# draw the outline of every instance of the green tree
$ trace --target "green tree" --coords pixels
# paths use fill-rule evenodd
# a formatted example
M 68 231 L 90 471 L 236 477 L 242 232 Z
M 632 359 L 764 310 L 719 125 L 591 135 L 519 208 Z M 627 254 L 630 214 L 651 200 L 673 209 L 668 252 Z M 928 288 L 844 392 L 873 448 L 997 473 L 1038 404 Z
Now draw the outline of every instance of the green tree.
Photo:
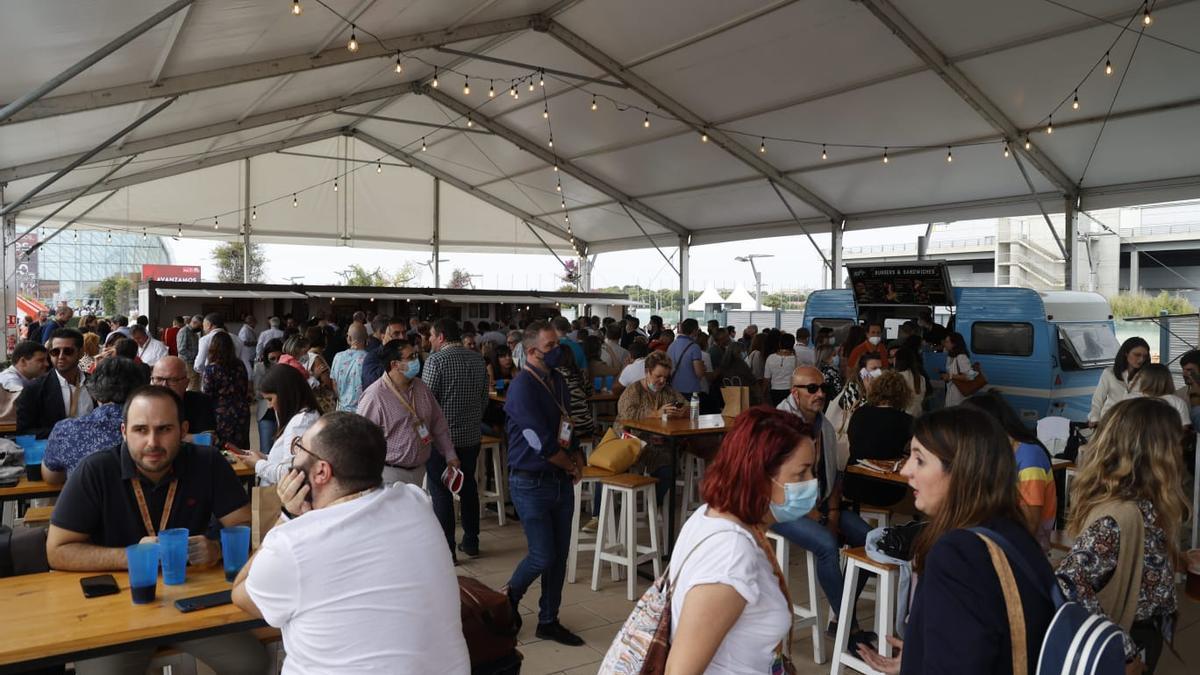
M 101 280 L 97 285 L 94 292 L 100 299 L 105 313 L 109 315 L 128 314 L 130 307 L 130 294 L 134 288 L 134 283 L 126 276 L 119 274 L 114 274 Z
M 405 287 L 411 285 L 420 275 L 420 269 L 418 263 L 411 260 L 405 262 L 402 266 L 391 278 L 391 285 L 398 287 Z
M 213 251 L 212 258 L 218 269 L 218 281 L 228 283 L 243 282 L 243 268 L 244 250 L 243 243 L 239 241 L 221 243 Z M 249 264 L 249 282 L 260 283 L 264 280 L 265 257 L 261 245 L 252 243 L 250 247 Z
M 420 271 L 416 263 L 408 260 L 401 268 L 394 273 L 390 274 L 377 267 L 374 271 L 357 264 L 352 264 L 346 273 L 342 273 L 345 280 L 344 284 L 348 286 L 399 287 L 409 286 L 419 275 Z
M 468 271 L 462 268 L 456 268 L 452 273 L 451 277 L 446 287 L 450 289 L 464 289 L 472 287 L 471 277 Z
M 1157 296 L 1141 294 L 1122 293 L 1108 298 L 1114 315 L 1118 318 L 1156 316 L 1163 310 L 1171 314 L 1189 314 L 1197 311 L 1194 305 L 1184 297 L 1170 294 L 1164 290 Z
M 558 288 L 556 292 L 561 293 L 573 293 L 579 291 L 574 285 L 570 284 L 563 284 Z

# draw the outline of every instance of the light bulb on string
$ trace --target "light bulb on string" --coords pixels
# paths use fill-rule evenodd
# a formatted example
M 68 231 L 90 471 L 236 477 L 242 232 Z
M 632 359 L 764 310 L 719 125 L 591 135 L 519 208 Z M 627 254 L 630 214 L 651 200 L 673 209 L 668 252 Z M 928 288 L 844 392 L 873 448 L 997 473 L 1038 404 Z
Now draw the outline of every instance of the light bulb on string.
M 489 80 L 489 98 L 494 98 L 495 96 L 494 83 L 492 80 Z
M 539 71 L 539 79 L 538 83 L 540 87 L 544 87 L 544 71 Z
M 643 125 L 644 128 L 649 128 L 650 126 L 650 120 L 648 114 L 649 113 L 646 113 L 644 118 Z
M 553 148 L 554 146 L 553 139 L 551 135 L 548 140 L 548 147 Z
M 73 239 L 74 241 L 78 241 L 78 232 L 77 230 L 73 230 Z
M 178 225 L 176 238 L 181 238 L 183 237 L 183 233 L 182 226 L 181 224 Z
M 514 89 L 513 98 L 515 100 L 519 100 L 519 91 L 515 91 Z
M 549 116 L 548 105 L 545 105 L 544 107 L 543 114 L 543 118 L 548 120 Z
M 298 199 L 296 193 L 293 193 L 293 197 L 292 206 L 294 208 L 298 207 Z
M 1110 56 L 1107 51 L 1105 57 L 1105 72 L 1106 76 L 1111 76 L 1114 70 L 1110 60 Z
M 1148 27 L 1153 23 L 1153 19 L 1150 13 L 1149 6 L 1148 2 L 1144 4 L 1143 21 L 1143 25 Z
M 559 167 L 556 160 L 553 166 L 553 171 L 557 173 L 559 171 Z
M 590 109 L 595 112 L 598 108 L 596 97 L 593 93 Z
M 424 152 L 427 150 L 427 147 L 425 138 L 423 136 L 422 140 L 421 151 Z
M 219 218 L 215 216 L 214 217 L 214 222 L 213 229 L 215 230 L 219 229 Z
M 953 163 L 952 149 L 949 145 L 947 148 L 947 157 L 946 161 L 949 163 Z
M 293 0 L 291 12 L 293 16 L 299 16 L 303 13 L 303 9 L 301 5 L 300 0 Z
M 335 179 L 333 183 L 333 190 L 334 192 L 338 192 L 339 188 L 338 181 L 335 177 Z
M 563 199 L 560 204 L 561 208 L 565 210 L 566 208 L 565 199 Z
M 469 128 L 473 128 L 473 120 L 470 114 L 468 113 L 466 122 L 466 126 Z
M 706 129 L 702 130 L 701 137 L 701 141 L 702 143 L 706 143 L 709 141 L 709 137 L 707 133 Z
M 142 236 L 143 242 L 146 242 L 148 238 L 146 228 L 143 228 Z
M 1076 89 L 1073 98 L 1072 105 L 1072 109 L 1078 110 L 1080 105 L 1079 102 L 1078 93 Z
M 394 69 L 397 74 L 403 73 L 403 66 L 401 60 L 401 55 L 398 51 L 396 55 L 395 65 Z
M 821 159 L 823 160 L 827 160 L 828 158 L 827 152 L 825 144 L 822 144 Z
M 761 137 L 763 138 L 760 138 L 760 146 L 759 150 L 760 154 L 766 154 L 765 137 Z
M 347 44 L 347 49 L 352 53 L 356 53 L 359 49 L 359 44 L 357 40 L 356 35 L 355 27 L 356 26 L 352 25 L 352 30 L 350 38 Z
M 257 218 L 256 207 L 252 207 L 251 220 L 256 220 Z
M 464 79 L 463 92 L 464 96 L 469 96 L 471 92 L 469 82 L 469 78 L 464 75 Z
M 433 79 L 431 83 L 433 88 L 439 88 L 438 69 L 435 65 Z
M 382 172 L 382 165 L 381 163 L 377 163 L 377 174 L 381 174 Z
M 106 242 L 107 244 L 111 244 L 112 240 L 112 236 L 111 231 L 106 231 Z
M 888 150 L 887 146 L 885 146 L 883 152 L 883 156 L 882 161 L 885 165 L 889 163 Z
M 532 93 L 535 89 L 535 85 L 533 80 L 531 76 L 528 82 L 528 91 Z
M 1031 148 L 1031 141 L 1029 135 L 1027 134 L 1025 138 L 1025 141 L 1024 146 L 1026 150 L 1030 150 Z
M 1048 120 L 1047 125 L 1045 131 L 1048 134 L 1053 134 L 1052 116 L 1048 116 Z
M 561 181 L 558 181 L 556 185 L 556 191 L 561 193 L 562 191 Z
M 1004 145 L 1003 150 L 1003 154 L 1006 159 L 1010 156 L 1010 151 L 1008 142 L 1005 142 Z

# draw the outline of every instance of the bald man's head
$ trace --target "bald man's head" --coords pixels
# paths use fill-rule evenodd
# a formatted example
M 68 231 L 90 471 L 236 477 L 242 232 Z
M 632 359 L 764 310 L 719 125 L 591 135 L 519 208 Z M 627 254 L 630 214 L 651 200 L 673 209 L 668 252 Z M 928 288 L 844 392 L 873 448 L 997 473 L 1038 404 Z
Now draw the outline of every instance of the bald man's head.
M 823 373 L 814 366 L 798 366 L 791 375 L 791 388 L 790 395 L 795 406 L 800 415 L 811 423 L 824 409 L 827 398 L 825 390 L 825 379 Z
M 150 383 L 168 387 L 178 396 L 182 399 L 186 392 L 189 380 L 185 362 L 177 356 L 166 356 L 157 361 L 153 367 Z

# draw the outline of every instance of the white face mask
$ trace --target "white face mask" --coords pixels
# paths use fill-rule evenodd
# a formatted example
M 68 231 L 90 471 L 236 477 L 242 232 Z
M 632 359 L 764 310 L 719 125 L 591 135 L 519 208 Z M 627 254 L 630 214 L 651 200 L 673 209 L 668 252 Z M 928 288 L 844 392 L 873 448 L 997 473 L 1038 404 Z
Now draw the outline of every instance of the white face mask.
M 882 370 L 878 368 L 871 370 L 864 368 L 860 369 L 860 378 L 865 381 L 866 380 L 877 378 L 881 376 Z
M 867 341 L 872 345 L 878 345 L 881 341 L 881 336 L 869 336 Z

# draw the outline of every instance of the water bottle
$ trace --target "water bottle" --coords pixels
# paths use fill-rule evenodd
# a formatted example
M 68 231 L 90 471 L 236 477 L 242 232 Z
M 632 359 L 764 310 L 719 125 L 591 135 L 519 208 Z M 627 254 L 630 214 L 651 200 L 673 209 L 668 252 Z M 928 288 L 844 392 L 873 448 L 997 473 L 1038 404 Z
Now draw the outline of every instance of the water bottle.
M 690 418 L 693 420 L 697 420 L 699 416 L 700 402 L 698 393 L 693 393 L 690 400 Z

